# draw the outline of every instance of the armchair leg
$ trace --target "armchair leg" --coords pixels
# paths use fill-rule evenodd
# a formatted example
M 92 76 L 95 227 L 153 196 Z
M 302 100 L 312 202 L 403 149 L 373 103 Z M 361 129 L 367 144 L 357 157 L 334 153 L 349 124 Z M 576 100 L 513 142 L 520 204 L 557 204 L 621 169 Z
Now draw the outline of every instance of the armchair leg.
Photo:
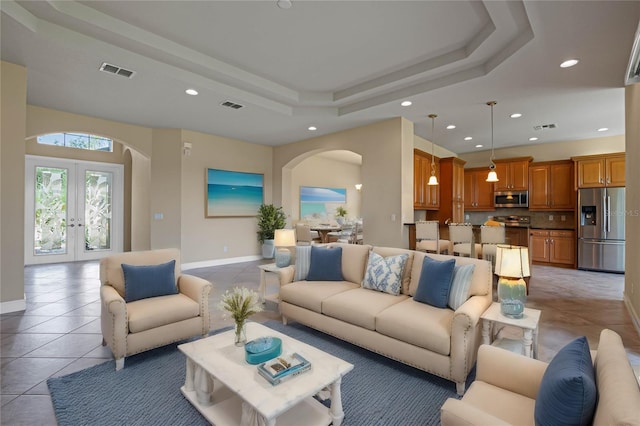
M 107 344 L 106 340 L 103 338 L 102 341 L 102 346 L 106 346 Z
M 456 391 L 459 396 L 463 396 L 465 392 L 466 383 L 464 381 L 462 382 L 456 382 Z
M 124 364 L 125 358 L 123 357 L 124 358 L 116 359 L 116 371 L 119 371 L 123 369 L 124 368 Z

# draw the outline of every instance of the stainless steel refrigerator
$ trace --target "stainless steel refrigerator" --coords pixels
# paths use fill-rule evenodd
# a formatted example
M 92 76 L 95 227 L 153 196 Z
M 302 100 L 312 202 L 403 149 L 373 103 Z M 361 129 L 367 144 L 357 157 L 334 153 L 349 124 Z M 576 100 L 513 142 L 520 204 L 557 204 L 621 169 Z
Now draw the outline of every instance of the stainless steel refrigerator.
M 578 269 L 624 273 L 625 265 L 625 188 L 591 188 L 589 189 L 580 189 L 578 193 L 578 210 L 579 218 L 578 241 Z

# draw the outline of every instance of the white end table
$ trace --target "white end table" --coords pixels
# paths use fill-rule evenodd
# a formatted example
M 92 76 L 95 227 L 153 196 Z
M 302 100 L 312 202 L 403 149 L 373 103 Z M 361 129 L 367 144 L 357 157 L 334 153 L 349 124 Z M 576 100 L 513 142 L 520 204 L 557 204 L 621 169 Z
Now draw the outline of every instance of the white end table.
M 266 264 L 258 265 L 260 271 L 260 282 L 258 292 L 259 293 L 261 302 L 264 303 L 266 299 L 276 302 L 279 302 L 279 292 L 280 284 L 278 271 L 283 268 L 277 267 L 275 263 Z M 276 275 L 278 279 L 278 294 L 266 296 L 266 288 L 267 284 L 266 279 L 266 273 L 272 273 Z
M 537 344 L 538 338 L 538 325 L 541 313 L 540 310 L 525 308 L 523 318 L 519 319 L 510 318 L 501 314 L 500 309 L 500 303 L 494 302 L 481 316 L 483 323 L 482 335 L 484 344 L 491 344 L 514 352 L 518 352 L 532 358 L 537 358 L 538 352 Z M 523 336 L 521 340 L 517 340 L 506 338 L 502 338 L 494 340 L 494 329 L 497 324 L 512 326 L 519 328 L 523 330 Z

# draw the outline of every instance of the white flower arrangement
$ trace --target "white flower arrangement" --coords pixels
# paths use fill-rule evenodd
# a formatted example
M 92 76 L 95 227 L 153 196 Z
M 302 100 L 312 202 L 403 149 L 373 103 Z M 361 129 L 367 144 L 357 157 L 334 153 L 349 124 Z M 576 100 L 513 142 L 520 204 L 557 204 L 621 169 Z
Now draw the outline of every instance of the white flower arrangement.
M 243 287 L 235 287 L 232 289 L 226 291 L 223 295 L 221 300 L 218 305 L 222 310 L 227 311 L 234 320 L 236 324 L 242 324 L 253 314 L 263 311 L 263 307 L 260 302 L 260 298 L 257 292 Z

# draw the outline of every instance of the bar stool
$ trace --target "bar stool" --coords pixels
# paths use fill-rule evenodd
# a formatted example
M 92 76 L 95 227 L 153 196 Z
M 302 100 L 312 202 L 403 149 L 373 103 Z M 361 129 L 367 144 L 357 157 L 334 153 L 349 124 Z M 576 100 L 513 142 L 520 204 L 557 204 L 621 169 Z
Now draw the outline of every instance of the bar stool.
M 504 224 L 501 224 L 497 226 L 491 226 L 485 225 L 481 226 L 481 242 L 482 258 L 485 260 L 490 260 L 494 269 L 495 267 L 496 248 L 498 244 L 506 244 L 506 230 Z
M 474 244 L 473 228 L 471 224 L 449 224 L 449 235 L 451 251 L 454 256 L 476 257 L 476 252 L 480 252 L 482 248 L 480 244 Z
M 418 221 L 416 224 L 416 250 L 428 252 L 434 252 L 438 254 L 444 251 L 448 253 L 450 241 L 439 238 L 439 221 Z

